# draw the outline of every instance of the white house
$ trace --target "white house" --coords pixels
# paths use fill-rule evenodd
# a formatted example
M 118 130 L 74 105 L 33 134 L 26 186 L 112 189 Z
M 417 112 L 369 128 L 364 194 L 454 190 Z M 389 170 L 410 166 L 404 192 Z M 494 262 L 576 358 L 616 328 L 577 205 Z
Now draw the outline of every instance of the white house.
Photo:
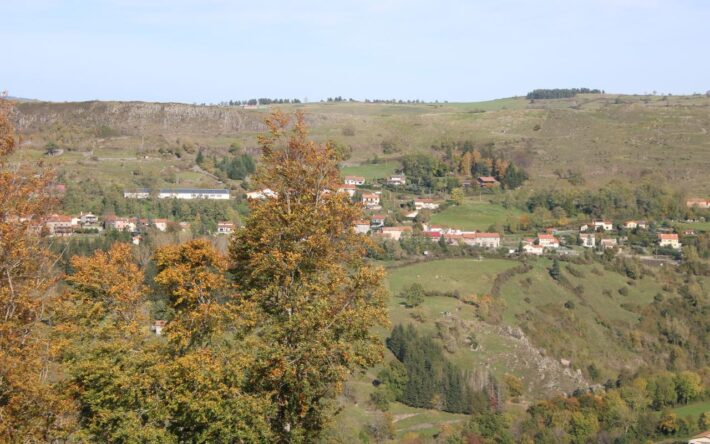
M 347 185 L 353 185 L 357 186 L 364 185 L 365 183 L 365 178 L 360 176 L 345 176 L 344 179 L 344 183 Z
M 246 193 L 247 199 L 252 200 L 262 200 L 268 198 L 277 198 L 279 194 L 268 188 L 266 188 L 262 190 L 251 191 Z
M 527 254 L 538 255 L 542 255 L 544 251 L 544 247 L 540 245 L 531 244 L 527 244 L 523 245 L 523 252 Z
M 387 181 L 387 184 L 397 186 L 406 184 L 406 177 L 403 175 L 390 175 Z
M 152 222 L 154 227 L 158 230 L 164 233 L 167 229 L 167 225 L 168 223 L 167 219 L 153 219 Z
M 688 442 L 688 444 L 710 444 L 710 430 L 706 431 L 692 437 Z
M 233 233 L 234 229 L 234 223 L 226 221 L 219 221 L 217 225 L 217 233 L 220 234 L 229 234 Z
M 628 230 L 635 229 L 646 229 L 647 225 L 645 221 L 629 220 L 629 221 L 624 222 L 623 227 Z
M 491 233 L 479 232 L 477 233 L 463 233 L 463 242 L 468 245 L 484 247 L 485 248 L 500 248 L 500 233 Z
M 596 245 L 596 238 L 595 234 L 589 233 L 583 233 L 579 235 L 582 242 L 582 246 L 586 248 L 594 248 Z
M 353 227 L 356 233 L 363 234 L 367 234 L 370 230 L 370 221 L 364 220 L 358 220 L 353 222 Z
M 419 199 L 415 199 L 414 203 L 417 210 L 427 209 L 431 210 L 435 210 L 439 208 L 440 204 L 433 201 L 432 199 L 428 198 L 417 198 Z
M 361 200 L 365 207 L 370 208 L 378 208 L 380 204 L 380 195 L 376 193 L 364 193 L 362 194 L 362 198 Z
M 408 226 L 400 226 L 396 227 L 382 227 L 382 236 L 395 240 L 399 240 L 404 233 L 412 233 L 412 227 Z
M 681 243 L 679 242 L 679 238 L 677 234 L 673 233 L 658 233 L 659 246 L 664 247 L 670 247 L 676 249 L 681 249 Z
M 146 199 L 150 198 L 150 190 L 146 188 L 141 188 L 134 190 L 130 191 L 128 190 L 124 190 L 124 198 L 137 199 Z
M 545 248 L 555 249 L 560 247 L 559 241 L 554 235 L 542 233 L 538 235 L 537 240 L 538 245 Z
M 226 189 L 196 189 L 161 189 L 158 194 L 158 198 L 163 199 L 183 199 L 187 200 L 198 199 L 223 200 L 230 200 L 230 192 Z
M 600 228 L 601 228 L 605 231 L 609 231 L 613 230 L 613 224 L 611 221 L 607 220 L 596 220 L 591 223 L 595 231 L 596 230 Z
M 357 187 L 355 185 L 346 183 L 342 185 L 341 184 L 337 191 L 342 193 L 346 193 L 351 197 L 353 197 L 357 191 Z

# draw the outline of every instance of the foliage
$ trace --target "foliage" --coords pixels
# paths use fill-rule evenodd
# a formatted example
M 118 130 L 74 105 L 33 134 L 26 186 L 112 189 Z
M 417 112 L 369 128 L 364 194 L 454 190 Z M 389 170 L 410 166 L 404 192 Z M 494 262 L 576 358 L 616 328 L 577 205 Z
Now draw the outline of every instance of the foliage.
M 603 92 L 597 89 L 581 88 L 568 88 L 564 89 L 536 89 L 530 92 L 525 97 L 530 100 L 539 99 L 551 99 L 568 98 L 576 96 L 578 94 L 600 94 Z

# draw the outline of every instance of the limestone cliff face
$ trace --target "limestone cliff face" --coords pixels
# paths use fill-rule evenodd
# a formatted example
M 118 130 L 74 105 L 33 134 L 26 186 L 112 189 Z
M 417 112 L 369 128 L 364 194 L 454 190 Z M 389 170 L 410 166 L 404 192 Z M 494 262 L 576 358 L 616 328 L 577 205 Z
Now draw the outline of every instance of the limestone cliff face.
M 26 134 L 41 132 L 55 125 L 70 127 L 80 126 L 86 128 L 95 128 L 106 127 L 125 135 L 134 135 L 139 133 L 214 134 L 234 134 L 244 132 L 264 131 L 263 119 L 266 114 L 264 110 L 251 111 L 233 107 L 205 106 L 173 103 L 121 102 L 111 102 L 93 101 L 91 102 L 65 103 L 31 102 L 18 103 L 14 118 L 19 130 Z

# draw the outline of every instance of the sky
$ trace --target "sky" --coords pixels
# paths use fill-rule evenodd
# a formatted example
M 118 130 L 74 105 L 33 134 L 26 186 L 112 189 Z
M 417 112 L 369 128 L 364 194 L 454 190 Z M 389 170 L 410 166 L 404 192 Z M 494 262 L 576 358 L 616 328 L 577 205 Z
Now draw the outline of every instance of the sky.
M 56 101 L 125 100 L 207 103 L 263 97 L 314 101 L 336 96 L 360 100 L 389 98 L 449 101 L 476 101 L 523 95 L 535 88 L 590 87 L 613 93 L 659 93 L 686 94 L 710 90 L 710 0 L 263 0 L 251 1 L 233 0 L 0 0 L 0 41 L 4 42 L 0 67 L 0 91 L 5 90 L 12 96 Z

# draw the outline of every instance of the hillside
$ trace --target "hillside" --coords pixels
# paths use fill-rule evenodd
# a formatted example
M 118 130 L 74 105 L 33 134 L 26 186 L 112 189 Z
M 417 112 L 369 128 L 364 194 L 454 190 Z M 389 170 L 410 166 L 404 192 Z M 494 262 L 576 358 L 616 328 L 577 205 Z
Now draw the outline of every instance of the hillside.
M 352 156 L 346 164 L 353 167 L 375 157 L 395 160 L 404 153 L 429 149 L 435 143 L 470 140 L 478 146 L 491 146 L 530 172 L 530 187 L 571 185 L 564 178 L 571 171 L 582 175 L 584 186 L 597 186 L 619 178 L 634 180 L 651 172 L 660 172 L 674 185 L 691 194 L 710 193 L 710 182 L 705 179 L 710 166 L 710 98 L 703 96 L 624 96 L 595 94 L 566 99 L 529 101 L 521 97 L 476 103 L 417 104 L 325 103 L 279 105 L 285 111 L 301 110 L 305 113 L 314 139 L 330 139 L 352 147 Z M 263 119 L 274 107 L 251 110 L 234 107 L 206 106 L 170 103 L 114 102 L 53 103 L 42 102 L 17 103 L 15 119 L 24 137 L 24 156 L 41 156 L 48 141 L 53 141 L 66 150 L 61 156 L 47 160 L 68 172 L 67 180 L 78 180 L 90 171 L 99 173 L 103 180 L 122 186 L 138 185 L 142 176 L 156 177 L 164 184 L 215 185 L 215 179 L 194 167 L 195 154 L 201 147 L 206 156 L 222 157 L 232 145 L 256 154 L 256 134 L 264 129 Z M 371 176 L 367 165 L 351 171 Z M 391 147 L 388 154 L 383 153 L 383 141 Z

